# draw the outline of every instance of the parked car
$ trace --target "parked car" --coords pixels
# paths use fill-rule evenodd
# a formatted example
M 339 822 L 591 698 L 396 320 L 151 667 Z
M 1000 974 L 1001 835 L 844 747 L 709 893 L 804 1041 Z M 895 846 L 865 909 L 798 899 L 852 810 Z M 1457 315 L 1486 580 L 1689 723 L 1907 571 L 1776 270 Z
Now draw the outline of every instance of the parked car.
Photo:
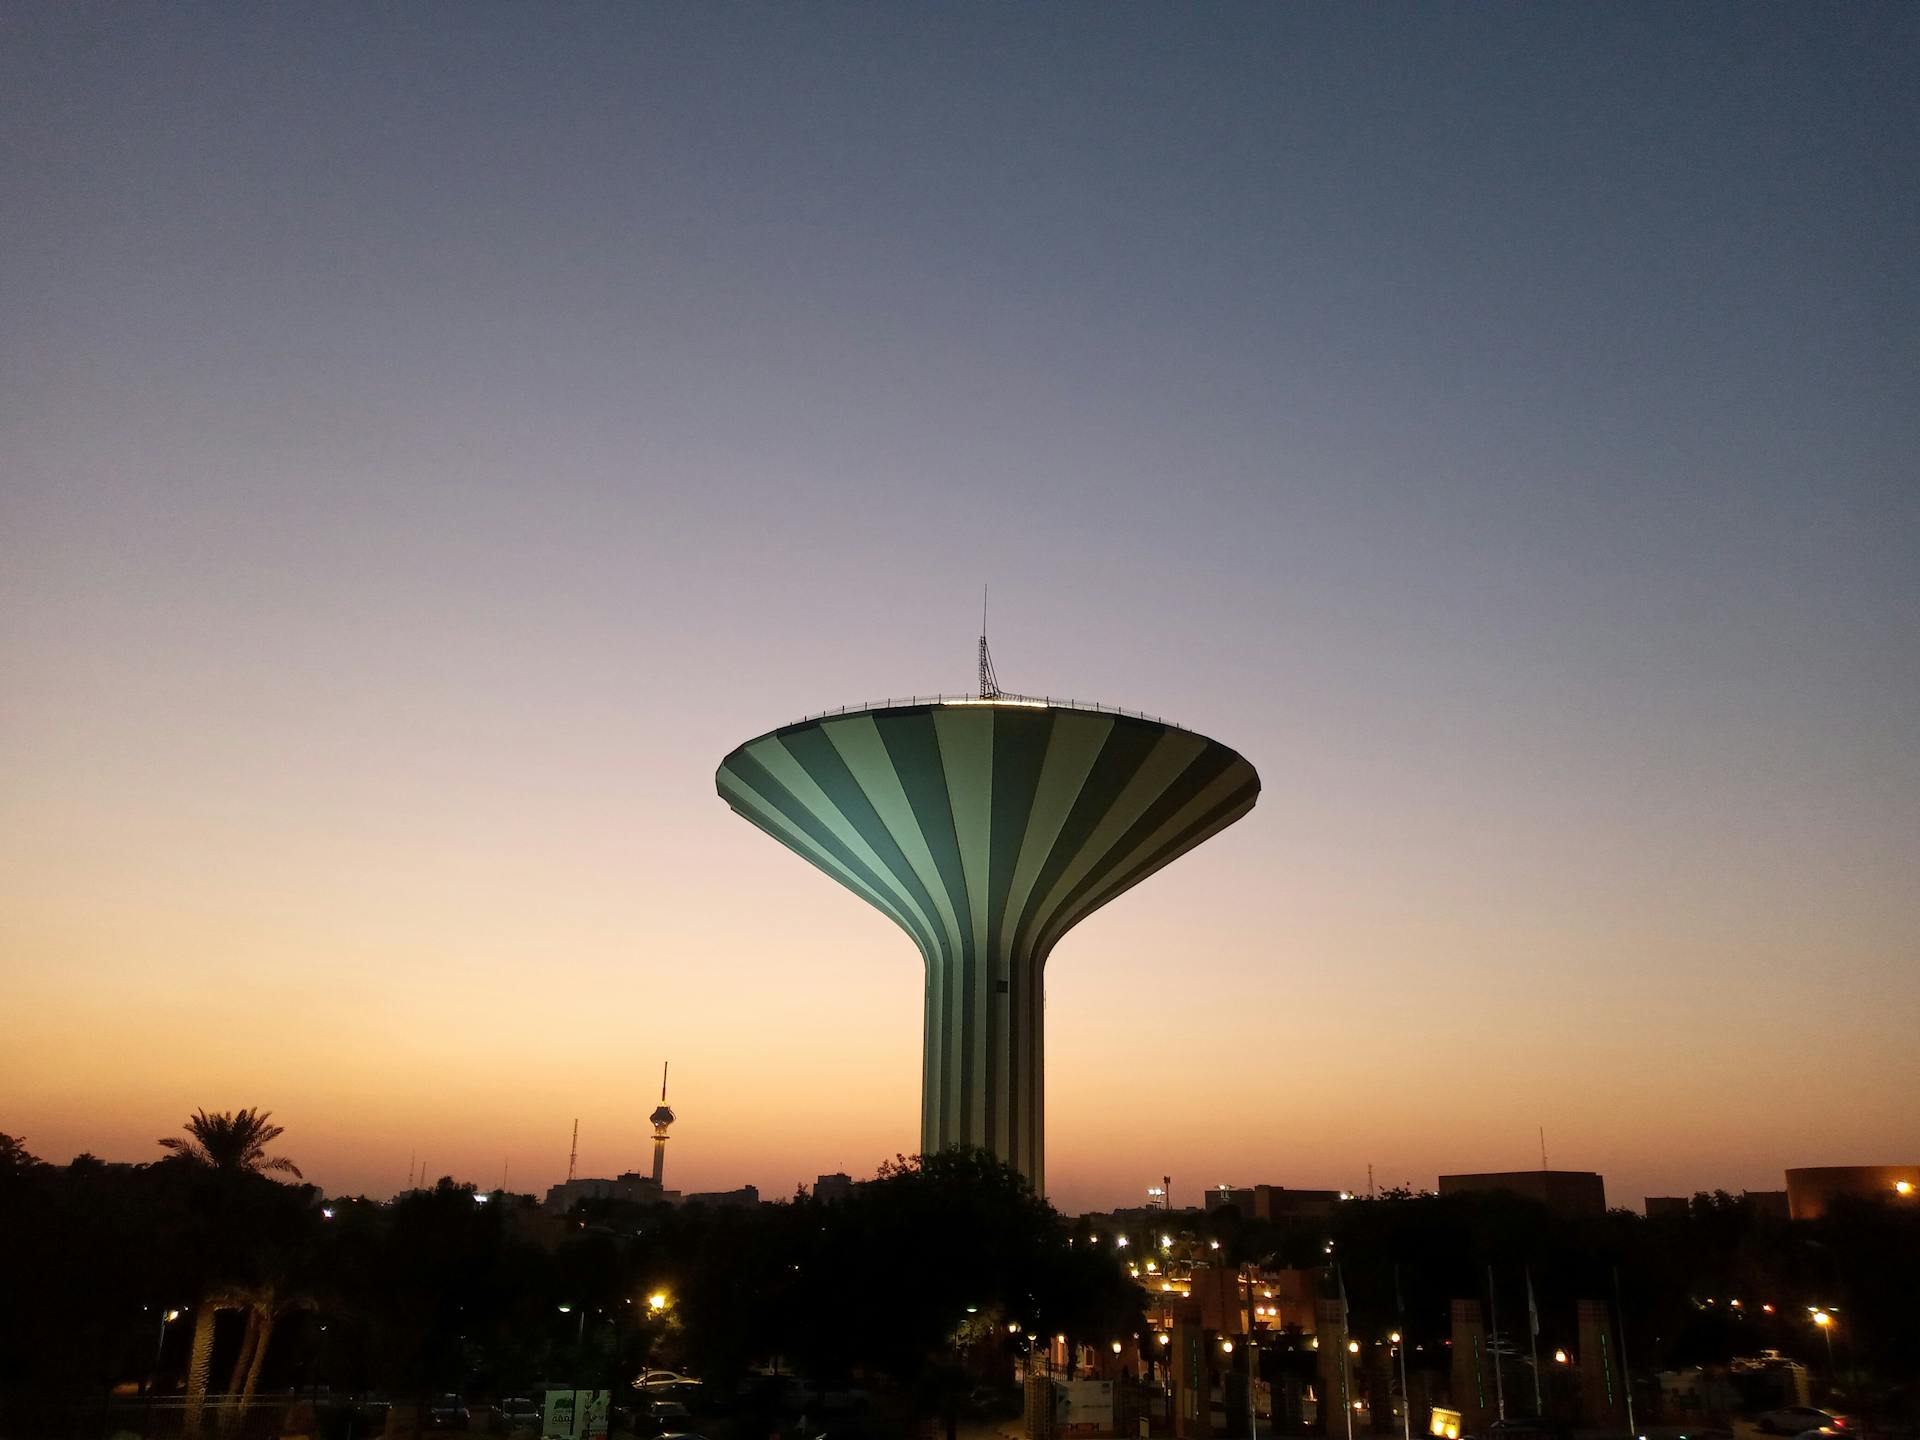
M 1849 1418 L 1817 1407 L 1807 1406 L 1787 1406 L 1765 1412 L 1758 1417 L 1757 1424 L 1762 1431 L 1770 1434 L 1796 1436 L 1811 1430 L 1844 1430 L 1851 1424 Z
M 429 1408 L 428 1416 L 430 1427 L 438 1429 L 466 1429 L 469 1418 L 469 1409 L 463 1398 L 453 1394 L 443 1394 L 437 1398 Z
M 544 1407 L 540 1397 L 524 1396 L 510 1396 L 502 1399 L 498 1406 L 501 1419 L 507 1429 L 512 1430 L 530 1427 L 539 1428 L 544 1421 Z
M 1562 1422 L 1534 1417 L 1517 1417 L 1492 1421 L 1485 1429 L 1489 1440 L 1571 1440 L 1571 1428 Z
M 639 1389 L 653 1389 L 673 1386 L 699 1383 L 696 1378 L 670 1371 L 649 1369 L 642 1372 L 632 1383 L 633 1387 Z

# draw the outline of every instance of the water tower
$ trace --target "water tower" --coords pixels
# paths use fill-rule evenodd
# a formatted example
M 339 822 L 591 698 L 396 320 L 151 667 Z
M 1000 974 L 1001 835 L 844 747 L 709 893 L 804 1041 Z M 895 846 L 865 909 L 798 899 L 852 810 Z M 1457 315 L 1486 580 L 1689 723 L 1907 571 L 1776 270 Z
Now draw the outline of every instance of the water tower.
M 980 695 L 891 701 L 814 716 L 749 741 L 726 756 L 715 777 L 719 794 L 739 814 L 882 911 L 912 937 L 926 962 L 921 1150 L 926 1154 L 954 1145 L 985 1147 L 1043 1188 L 1043 971 L 1054 945 L 1079 921 L 1249 812 L 1261 788 L 1254 767 L 1224 744 L 1154 718 L 1075 702 L 1000 693 L 982 638 Z

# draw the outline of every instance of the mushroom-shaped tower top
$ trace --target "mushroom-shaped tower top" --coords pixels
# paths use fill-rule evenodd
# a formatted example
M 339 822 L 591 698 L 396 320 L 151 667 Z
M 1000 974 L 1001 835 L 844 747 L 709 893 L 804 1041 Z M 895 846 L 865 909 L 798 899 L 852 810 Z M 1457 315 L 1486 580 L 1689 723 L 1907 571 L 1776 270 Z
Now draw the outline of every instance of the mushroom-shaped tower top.
M 829 714 L 772 731 L 727 755 L 716 775 L 717 790 L 735 811 L 884 912 L 914 939 L 926 961 L 922 1150 L 974 1145 L 996 1153 L 1043 1189 L 1043 969 L 1052 948 L 1069 929 L 1104 904 L 1250 811 L 1259 793 L 1254 767 L 1229 747 L 1157 720 L 1068 703 L 1000 698 L 914 702 Z
M 649 1117 L 650 1123 L 657 1128 L 664 1128 L 671 1125 L 675 1118 L 674 1112 L 663 1103 L 654 1110 Z

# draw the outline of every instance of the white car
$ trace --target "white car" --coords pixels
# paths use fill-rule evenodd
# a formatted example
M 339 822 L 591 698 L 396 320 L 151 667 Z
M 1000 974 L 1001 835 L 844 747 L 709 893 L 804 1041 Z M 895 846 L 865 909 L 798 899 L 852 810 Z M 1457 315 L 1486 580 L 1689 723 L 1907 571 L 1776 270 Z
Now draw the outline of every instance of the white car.
M 664 1370 L 645 1370 L 631 1383 L 635 1389 L 653 1389 L 681 1385 L 699 1384 L 696 1378 Z

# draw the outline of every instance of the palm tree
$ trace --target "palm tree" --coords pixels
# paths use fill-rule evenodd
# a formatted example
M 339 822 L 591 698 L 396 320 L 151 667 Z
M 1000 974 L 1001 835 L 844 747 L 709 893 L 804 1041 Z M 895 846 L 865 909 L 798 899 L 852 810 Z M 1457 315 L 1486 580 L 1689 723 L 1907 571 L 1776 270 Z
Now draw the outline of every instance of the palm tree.
M 284 1127 L 270 1124 L 270 1112 L 249 1109 L 210 1115 L 202 1108 L 183 1125 L 187 1135 L 161 1138 L 157 1143 L 189 1163 L 222 1172 L 290 1173 L 297 1179 L 304 1178 L 296 1165 L 284 1156 L 267 1156 L 266 1147 L 284 1133 Z
M 159 1138 L 158 1144 L 186 1164 L 227 1180 L 287 1172 L 299 1179 L 305 1178 L 289 1158 L 269 1155 L 266 1147 L 284 1133 L 284 1127 L 270 1123 L 270 1111 L 251 1109 L 211 1114 L 200 1108 L 184 1125 L 185 1135 Z M 250 1393 L 272 1329 L 271 1313 L 262 1324 L 258 1302 L 245 1288 L 223 1283 L 206 1288 L 196 1315 L 185 1408 L 185 1431 L 190 1437 L 199 1435 L 210 1376 L 215 1317 L 221 1309 L 242 1309 L 248 1317 L 240 1360 L 247 1370 L 236 1367 L 236 1379 Z
M 246 1316 L 246 1326 L 227 1391 L 233 1402 L 226 1420 L 228 1430 L 237 1430 L 253 1399 L 277 1320 L 293 1309 L 314 1309 L 314 1301 L 305 1294 L 288 1292 L 279 1281 L 268 1280 L 235 1295 Z

